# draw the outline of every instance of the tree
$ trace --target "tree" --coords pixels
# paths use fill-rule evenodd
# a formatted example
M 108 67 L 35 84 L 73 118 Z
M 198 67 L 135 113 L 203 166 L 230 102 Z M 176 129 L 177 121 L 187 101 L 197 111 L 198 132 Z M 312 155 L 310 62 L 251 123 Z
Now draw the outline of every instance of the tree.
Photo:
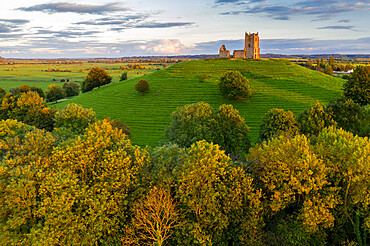
M 119 129 L 120 130 L 122 130 L 122 133 L 126 134 L 126 135 L 129 139 L 132 135 L 131 130 L 131 128 L 125 124 L 122 120 L 123 119 L 113 119 L 107 118 L 107 119 L 112 126 Z
M 181 211 L 182 224 L 175 233 L 176 237 L 171 245 L 191 245 L 195 243 L 202 245 L 252 245 L 260 240 L 258 237 L 260 228 L 263 224 L 260 217 L 261 208 L 260 204 L 261 192 L 254 188 L 252 177 L 245 172 L 242 167 L 233 164 L 230 158 L 217 145 L 203 141 L 199 141 L 193 145 L 177 158 L 178 163 L 172 172 L 177 181 L 175 187 L 175 196 L 178 203 L 179 211 Z
M 128 79 L 128 77 L 127 72 L 123 72 L 121 76 L 119 82 L 120 80 L 120 82 Z
M 63 88 L 65 92 L 67 97 L 70 97 L 79 95 L 80 90 L 80 86 L 76 83 L 71 81 L 72 82 L 66 82 L 63 84 Z
M 6 91 L 1 87 L 0 88 L 0 99 L 4 97 L 6 95 Z
M 337 122 L 338 126 L 342 128 L 347 131 L 349 131 L 355 134 L 359 134 L 361 123 L 361 119 L 362 109 L 360 104 L 354 102 L 354 100 L 346 98 L 346 97 L 342 95 L 329 103 L 328 109 L 332 111 L 333 119 Z
M 296 135 L 299 131 L 297 121 L 294 115 L 291 111 L 285 111 L 282 109 L 278 109 L 274 108 L 269 111 L 263 118 L 260 126 L 259 137 L 260 141 L 264 141 L 278 136 L 283 133 L 290 135 Z
M 49 87 L 46 92 L 46 99 L 49 103 L 50 102 L 54 101 L 55 103 L 59 100 L 64 98 L 66 96 L 64 90 L 58 85 L 54 84 L 50 84 Z
M 132 144 L 118 129 L 112 127 L 107 120 L 103 120 L 90 125 L 84 135 L 69 141 L 67 145 L 62 145 L 55 149 L 49 159 L 45 161 L 45 165 L 49 165 L 50 172 L 44 179 L 39 191 L 40 197 L 40 208 L 35 212 L 43 220 L 40 226 L 34 228 L 30 236 L 33 240 L 35 245 L 46 245 L 56 243 L 63 245 L 118 245 L 124 236 L 124 228 L 128 226 L 132 212 L 131 208 L 138 195 L 138 191 L 144 171 L 150 160 L 148 152 Z
M 370 66 L 357 66 L 352 74 L 348 80 L 344 85 L 344 95 L 348 98 L 361 105 L 366 105 L 370 103 Z
M 329 234 L 332 245 L 338 244 L 349 238 L 356 240 L 358 245 L 367 245 L 366 241 L 369 241 L 370 225 L 370 178 L 370 143 L 369 139 L 356 136 L 341 129 L 336 129 L 331 127 L 324 129 L 319 135 L 315 147 L 315 151 L 318 157 L 322 159 L 327 169 L 327 178 L 330 184 L 335 187 L 335 191 L 331 194 L 338 203 L 331 210 L 335 217 L 336 226 L 334 231 Z
M 298 123 L 300 132 L 308 136 L 314 135 L 316 136 L 325 128 L 331 126 L 336 126 L 337 124 L 332 115 L 331 108 L 327 108 L 323 106 L 318 102 L 316 102 L 316 104 L 312 106 L 308 109 L 301 112 L 298 118 Z
M 160 246 L 164 245 L 173 232 L 176 227 L 178 227 L 179 213 L 177 210 L 175 201 L 171 196 L 169 191 L 167 191 L 159 187 L 154 187 L 141 199 L 136 202 L 133 207 L 134 214 L 131 222 L 132 228 L 127 229 L 122 242 L 129 245 L 134 243 L 138 245 L 146 245 L 151 246 L 153 245 Z
M 223 95 L 230 98 L 235 99 L 244 99 L 250 97 L 252 93 L 252 90 L 249 84 L 249 81 L 245 78 L 243 76 L 239 71 L 228 71 L 221 75 L 219 86 L 219 87 Z
M 249 131 L 249 127 L 245 124 L 245 120 L 240 116 L 238 111 L 233 108 L 232 105 L 221 105 L 216 113 L 214 110 L 208 103 L 202 102 L 197 102 L 199 103 L 186 105 L 183 107 L 179 107 L 172 115 L 172 123 L 166 130 L 165 136 L 172 142 L 179 144 L 182 147 L 189 147 L 194 143 L 203 139 L 209 142 L 213 142 L 218 144 L 229 154 L 237 156 L 244 152 L 247 153 L 250 146 L 250 141 L 248 135 Z
M 316 239 L 316 243 L 320 245 L 324 243 L 325 237 L 322 229 L 334 227 L 334 221 L 333 208 L 336 204 L 336 200 L 333 197 L 335 189 L 331 188 L 330 184 L 326 178 L 328 169 L 322 159 L 316 156 L 314 149 L 305 135 L 297 135 L 293 137 L 289 137 L 282 135 L 251 149 L 248 158 L 251 162 L 250 170 L 252 170 L 258 186 L 262 188 L 264 196 L 263 201 L 263 205 L 266 218 L 266 232 L 275 234 L 275 238 L 278 238 L 278 243 L 284 245 L 312 245 Z
M 91 109 L 86 109 L 84 108 L 80 105 L 72 103 L 67 105 L 62 109 L 58 112 L 56 113 L 55 120 L 55 126 L 58 127 L 64 127 L 73 131 L 74 133 L 79 134 L 83 133 L 88 126 L 88 125 L 96 122 L 96 116 L 95 112 Z
M 36 86 L 32 86 L 31 88 L 30 86 L 30 90 L 38 93 L 41 98 L 45 98 L 45 94 L 41 87 Z
M 105 69 L 102 69 L 98 67 L 95 67 L 90 70 L 85 79 L 82 83 L 81 88 L 82 92 L 87 92 L 92 90 L 96 87 L 98 87 L 111 83 L 112 79 L 112 77 L 107 73 Z
M 147 80 L 141 79 L 141 81 L 140 79 L 136 85 L 135 83 L 135 87 L 136 91 L 137 91 L 142 93 L 143 96 L 145 94 L 143 93 L 149 90 L 149 84 Z

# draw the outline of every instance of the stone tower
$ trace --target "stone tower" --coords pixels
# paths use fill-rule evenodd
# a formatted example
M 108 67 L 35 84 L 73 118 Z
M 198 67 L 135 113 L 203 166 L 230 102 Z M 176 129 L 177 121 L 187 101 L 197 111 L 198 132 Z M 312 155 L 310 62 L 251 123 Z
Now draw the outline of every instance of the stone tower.
M 227 51 L 225 45 L 222 45 L 219 51 L 219 57 L 230 57 L 230 52 L 228 49 Z
M 246 31 L 245 36 L 245 53 L 246 51 L 245 57 L 248 58 L 255 59 L 259 59 L 260 57 L 259 39 L 258 32 L 256 33 L 247 33 Z

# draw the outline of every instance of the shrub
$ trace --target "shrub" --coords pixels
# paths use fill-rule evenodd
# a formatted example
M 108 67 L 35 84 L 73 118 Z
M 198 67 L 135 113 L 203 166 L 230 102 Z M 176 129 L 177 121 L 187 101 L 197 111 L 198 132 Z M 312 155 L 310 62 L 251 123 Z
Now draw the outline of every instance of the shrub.
M 25 93 L 32 90 L 31 89 L 29 86 L 28 86 L 24 84 L 22 86 L 18 87 L 19 91 L 19 93 Z
M 269 111 L 262 119 L 262 124 L 260 125 L 259 138 L 260 141 L 264 141 L 278 136 L 283 133 L 290 135 L 296 135 L 298 132 L 298 126 L 297 121 L 294 115 L 291 111 L 285 111 L 282 109 L 278 109 L 274 108 Z
M 31 89 L 30 90 L 38 93 L 41 98 L 45 98 L 45 94 L 41 87 L 33 86 L 29 88 Z
M 344 85 L 344 95 L 348 98 L 361 105 L 366 105 L 370 103 L 370 66 L 357 66 L 354 71 L 351 75 L 348 80 Z
M 128 79 L 128 77 L 127 72 L 123 72 L 121 76 L 119 81 L 123 81 Z
M 99 87 L 103 85 L 111 83 L 112 79 L 112 77 L 107 73 L 105 69 L 102 69 L 98 67 L 94 67 L 96 68 L 92 68 L 87 75 L 86 79 L 82 82 L 81 89 L 82 92 L 87 92 L 92 90 L 96 87 Z
M 20 87 L 12 87 L 14 88 L 10 88 L 9 91 L 11 93 L 15 95 L 19 93 L 20 93 L 19 88 Z
M 79 134 L 83 133 L 88 126 L 88 125 L 93 123 L 96 122 L 96 116 L 95 112 L 91 109 L 86 109 L 84 108 L 80 105 L 72 103 L 67 105 L 62 109 L 58 112 L 56 113 L 55 120 L 55 126 L 58 127 L 64 127 L 71 130 L 76 133 Z
M 1 86 L 0 88 L 0 100 L 4 95 L 5 97 L 6 92 Z
M 49 102 L 55 101 L 56 103 L 59 100 L 64 98 L 65 97 L 65 93 L 63 89 L 58 85 L 54 84 L 50 84 L 49 87 L 46 92 L 46 100 Z
M 144 95 L 145 92 L 149 90 L 149 84 L 147 80 L 141 79 L 141 81 L 140 79 L 136 85 L 135 83 L 135 89 L 139 92 L 140 92 Z
M 235 99 L 242 99 L 250 97 L 252 93 L 252 90 L 249 84 L 249 81 L 245 78 L 243 76 L 240 72 L 236 71 L 228 71 L 223 74 L 222 75 L 220 79 L 219 87 L 223 95 L 230 98 Z
M 67 97 L 77 96 L 78 95 L 80 91 L 79 87 L 80 87 L 77 83 L 73 82 L 65 82 L 63 85 L 63 90 L 64 88 Z

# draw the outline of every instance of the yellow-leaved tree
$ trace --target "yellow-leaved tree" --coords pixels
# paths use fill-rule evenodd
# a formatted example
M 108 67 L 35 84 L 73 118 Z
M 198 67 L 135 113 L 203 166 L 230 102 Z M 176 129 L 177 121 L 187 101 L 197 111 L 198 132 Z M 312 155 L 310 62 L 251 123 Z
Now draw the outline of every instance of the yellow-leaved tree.
M 108 245 L 116 244 L 120 242 L 130 214 L 130 209 L 135 198 L 145 168 L 149 160 L 148 152 L 132 144 L 118 128 L 112 127 L 108 120 L 103 120 L 90 125 L 84 135 L 70 141 L 68 145 L 61 145 L 55 148 L 49 161 L 53 168 L 40 187 L 41 205 L 37 212 L 38 216 L 43 217 L 43 226 L 34 230 L 32 236 L 35 244 L 86 245 L 93 245 L 97 244 Z

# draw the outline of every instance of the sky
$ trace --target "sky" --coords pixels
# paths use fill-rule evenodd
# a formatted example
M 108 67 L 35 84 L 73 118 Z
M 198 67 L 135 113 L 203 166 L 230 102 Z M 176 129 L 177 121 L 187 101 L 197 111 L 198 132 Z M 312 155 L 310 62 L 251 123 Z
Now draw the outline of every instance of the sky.
M 227 50 L 244 49 L 244 32 L 259 32 L 261 53 L 290 54 L 370 54 L 370 0 L 288 0 L 284 1 L 268 0 L 112 0 L 1 0 L 0 17 L 0 56 L 7 58 L 87 58 L 137 56 L 204 54 L 217 54 L 221 45 L 225 43 Z

